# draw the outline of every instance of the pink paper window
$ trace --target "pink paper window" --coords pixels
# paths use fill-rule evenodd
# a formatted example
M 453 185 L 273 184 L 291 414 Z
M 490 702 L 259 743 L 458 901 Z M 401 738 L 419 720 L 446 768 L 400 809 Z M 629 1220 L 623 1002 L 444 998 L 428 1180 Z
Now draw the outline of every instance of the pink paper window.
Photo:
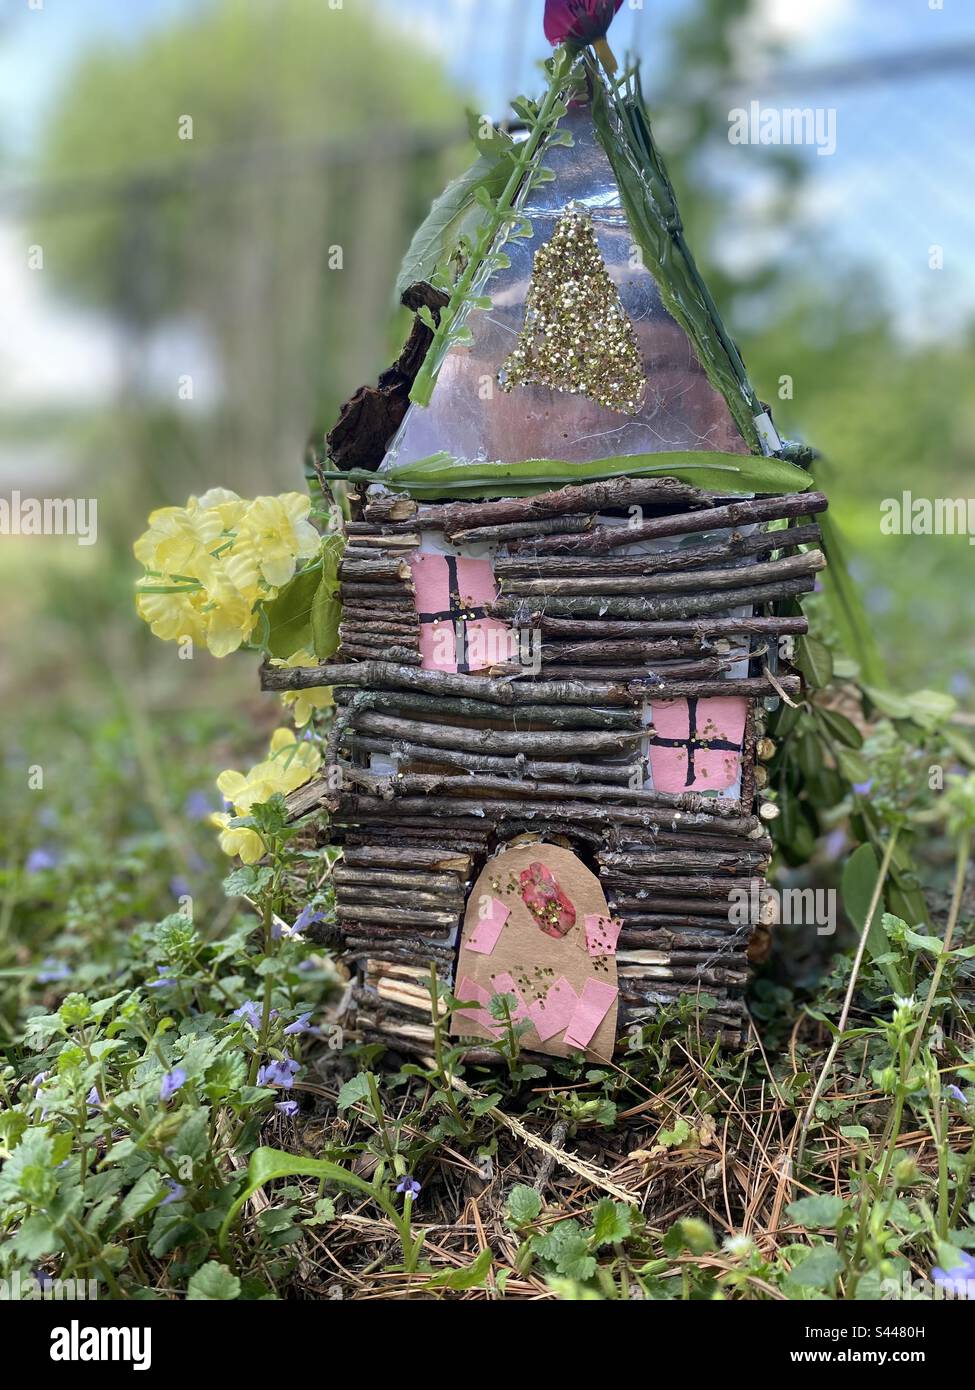
M 649 738 L 649 759 L 654 789 L 674 793 L 689 791 L 721 791 L 733 786 L 738 777 L 748 702 L 738 697 L 695 698 L 652 703 L 653 734 Z
M 486 607 L 497 599 L 497 588 L 490 560 L 416 552 L 409 560 L 416 591 L 416 607 L 420 625 L 420 646 L 423 669 L 456 672 L 473 672 L 510 660 L 512 634 L 508 625 L 486 615 Z

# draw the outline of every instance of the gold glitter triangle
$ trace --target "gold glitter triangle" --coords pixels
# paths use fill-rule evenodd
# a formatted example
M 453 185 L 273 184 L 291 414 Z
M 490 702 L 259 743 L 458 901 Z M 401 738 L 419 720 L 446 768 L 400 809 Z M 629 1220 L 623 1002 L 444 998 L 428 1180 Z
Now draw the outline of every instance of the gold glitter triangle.
M 637 337 L 603 261 L 590 217 L 576 205 L 571 203 L 557 224 L 551 240 L 537 250 L 526 298 L 525 324 L 516 346 L 498 372 L 499 385 L 506 393 L 518 386 L 543 386 L 563 393 L 583 395 L 600 405 L 627 415 L 638 413 L 646 383 Z

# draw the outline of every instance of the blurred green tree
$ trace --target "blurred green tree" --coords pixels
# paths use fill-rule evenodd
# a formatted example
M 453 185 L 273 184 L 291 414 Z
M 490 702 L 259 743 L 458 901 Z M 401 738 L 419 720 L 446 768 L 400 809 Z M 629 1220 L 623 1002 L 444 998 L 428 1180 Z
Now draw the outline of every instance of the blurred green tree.
M 49 184 L 34 217 L 54 283 L 72 296 L 110 313 L 128 334 L 126 397 L 131 404 L 150 378 L 146 360 L 151 331 L 166 323 L 191 327 L 211 350 L 219 388 L 207 403 L 208 480 L 267 486 L 285 475 L 297 482 L 301 447 L 311 425 L 324 429 L 342 396 L 374 369 L 398 257 L 441 180 L 444 142 L 461 127 L 460 102 L 434 59 L 405 46 L 394 30 L 352 3 L 336 10 L 318 0 L 267 0 L 258 7 L 220 0 L 195 17 L 146 34 L 138 43 L 92 52 L 68 80 L 45 135 L 39 171 Z M 172 405 L 186 404 L 194 384 L 172 381 Z

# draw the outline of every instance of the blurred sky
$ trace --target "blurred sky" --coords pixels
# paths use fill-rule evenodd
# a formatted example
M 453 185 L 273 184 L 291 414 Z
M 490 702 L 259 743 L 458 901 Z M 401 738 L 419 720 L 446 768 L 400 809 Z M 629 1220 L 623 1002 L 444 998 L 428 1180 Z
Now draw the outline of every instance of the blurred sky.
M 758 28 L 781 39 L 786 50 L 773 71 L 800 74 L 776 86 L 750 59 L 753 35 L 740 34 L 744 82 L 727 103 L 746 105 L 753 96 L 767 104 L 837 107 L 838 149 L 829 159 L 803 149 L 810 173 L 802 213 L 826 246 L 875 267 L 888 287 L 903 333 L 914 340 L 960 331 L 975 317 L 975 231 L 971 191 L 975 184 L 975 67 L 941 70 L 923 77 L 869 78 L 851 84 L 817 75 L 845 65 L 915 54 L 975 49 L 975 0 L 894 0 L 761 0 Z M 146 31 L 198 11 L 208 0 L 0 0 L 0 156 L 7 185 L 29 179 L 38 133 L 68 71 L 87 47 L 137 44 Z M 344 0 L 349 9 L 378 9 L 420 41 L 437 50 L 480 109 L 502 115 L 509 95 L 537 88 L 536 62 L 550 51 L 541 32 L 542 0 Z M 22 391 L 41 399 L 76 395 L 71 365 L 84 338 L 84 396 L 98 398 L 93 385 L 100 372 L 109 391 L 114 358 L 104 325 L 46 300 L 37 278 L 24 272 L 21 242 L 0 201 L 0 293 L 6 340 L 19 342 L 19 370 L 0 387 L 0 397 L 26 404 Z M 788 256 L 788 246 L 763 241 L 761 210 L 767 190 L 759 173 L 758 150 L 721 144 L 710 165 L 739 213 L 737 233 L 723 249 L 727 261 Z M 612 32 L 616 48 L 637 50 L 646 64 L 645 89 L 653 105 L 655 67 L 667 61 L 666 30 L 687 6 L 684 0 L 626 0 Z M 927 265 L 930 245 L 945 247 L 945 269 L 934 276 Z

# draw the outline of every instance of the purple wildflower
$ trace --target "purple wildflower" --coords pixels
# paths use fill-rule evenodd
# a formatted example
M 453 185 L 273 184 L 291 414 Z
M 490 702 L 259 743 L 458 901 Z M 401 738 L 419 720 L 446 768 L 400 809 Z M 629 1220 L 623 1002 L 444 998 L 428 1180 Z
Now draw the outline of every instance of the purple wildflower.
M 176 980 L 171 978 L 172 972 L 172 967 L 168 966 L 157 966 L 158 978 L 152 981 L 146 982 L 146 988 L 153 989 L 162 989 L 171 987 L 176 984 Z
M 313 908 L 310 904 L 303 908 L 293 924 L 292 931 L 296 933 L 303 932 L 314 923 L 326 920 L 323 911 Z
M 396 1191 L 414 1198 L 421 1192 L 421 1184 L 410 1175 L 405 1175 L 397 1185 Z
M 963 1105 L 968 1105 L 968 1098 L 962 1090 L 955 1083 L 949 1083 L 944 1088 L 947 1094 Z
M 190 886 L 185 878 L 179 875 L 175 875 L 170 881 L 169 887 L 172 894 L 176 899 L 192 896 Z
M 189 793 L 184 803 L 184 814 L 190 819 L 197 821 L 203 821 L 207 819 L 212 809 L 211 799 L 202 790 L 195 790 Z
M 59 857 L 55 851 L 46 847 L 38 847 L 30 852 L 25 863 L 25 869 L 27 873 L 31 874 L 55 868 L 58 862 Z
M 825 838 L 823 845 L 824 851 L 831 860 L 841 858 L 847 844 L 847 836 L 846 831 L 842 826 L 830 831 Z
M 294 1022 L 287 1026 L 283 1030 L 285 1035 L 299 1035 L 311 1030 L 309 1022 L 311 1015 L 310 1011 L 301 1014 Z
M 171 1178 L 167 1177 L 164 1180 L 170 1189 L 169 1194 L 161 1201 L 160 1206 L 165 1206 L 182 1199 L 185 1195 L 186 1191 L 185 1187 Z
M 30 1084 L 33 1089 L 37 1090 L 48 1078 L 50 1074 L 48 1071 L 41 1071 L 32 1078 Z
M 936 1284 L 953 1297 L 970 1298 L 975 1297 L 975 1255 L 960 1252 L 960 1262 L 947 1271 L 939 1267 L 932 1268 L 932 1278 Z
M 94 1085 L 90 1090 L 86 1098 L 88 1106 L 92 1110 L 97 1110 L 103 1107 L 103 1101 L 97 1089 Z
M 872 789 L 874 784 L 873 779 L 866 780 L 868 781 L 853 784 L 853 789 L 855 793 L 861 796 L 865 796 L 869 794 Z
M 160 1100 L 167 1101 L 183 1086 L 187 1079 L 187 1073 L 182 1068 L 175 1068 L 164 1075 L 160 1089 Z
M 36 977 L 39 983 L 49 983 L 58 982 L 70 978 L 72 972 L 66 963 L 52 956 L 48 956 L 43 960 Z
M 256 1031 L 259 1029 L 261 1020 L 261 1006 L 257 1001 L 249 1000 L 233 1011 L 233 1017 L 242 1020 Z
M 281 1060 L 276 1060 L 266 1064 L 260 1068 L 257 1078 L 257 1086 L 281 1087 L 287 1089 L 293 1085 L 294 1079 L 299 1067 L 299 1063 L 291 1059 L 286 1058 Z
M 282 1114 L 288 1117 L 292 1117 L 298 1113 L 299 1107 L 298 1102 L 294 1100 L 288 1100 L 276 1103 L 274 1108 Z

